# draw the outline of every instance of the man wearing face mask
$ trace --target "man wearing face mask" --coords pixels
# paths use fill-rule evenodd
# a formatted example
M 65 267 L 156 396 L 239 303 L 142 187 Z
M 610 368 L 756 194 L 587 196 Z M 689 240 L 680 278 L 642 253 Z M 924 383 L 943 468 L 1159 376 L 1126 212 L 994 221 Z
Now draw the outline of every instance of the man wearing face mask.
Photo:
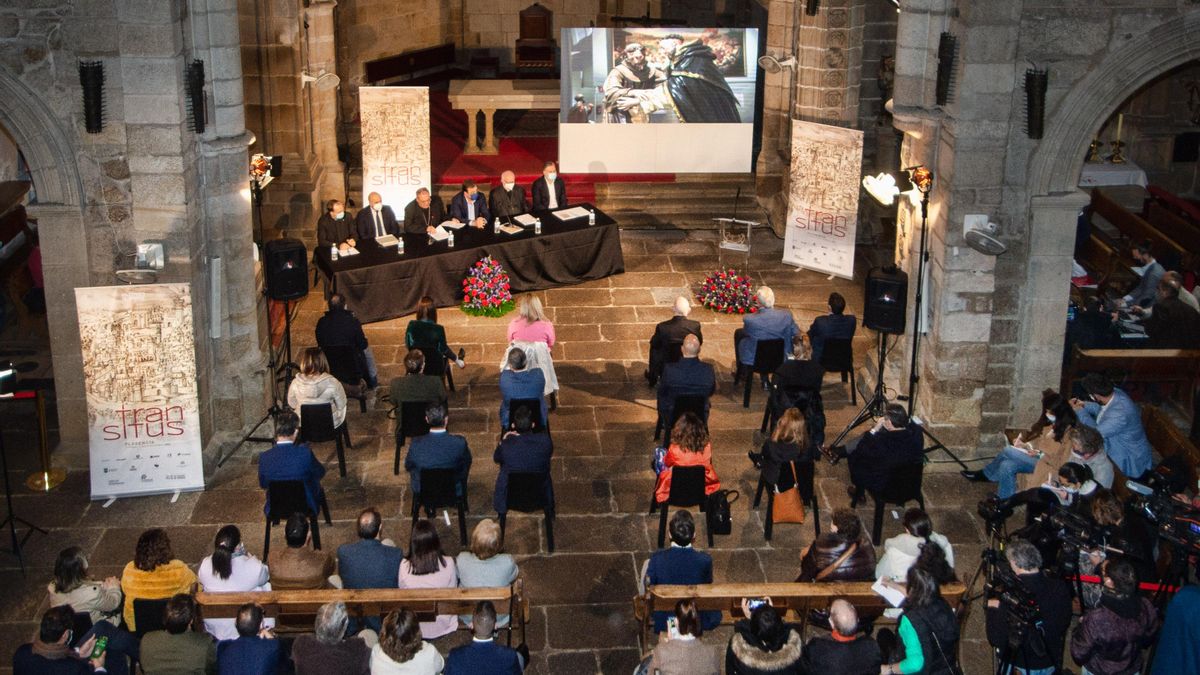
M 483 195 L 479 193 L 476 183 L 469 179 L 462 182 L 462 190 L 453 197 L 450 204 L 450 216 L 454 221 L 467 224 L 473 227 L 481 229 L 485 226 L 490 218 L 487 202 Z
M 357 234 L 359 239 L 370 240 L 389 234 L 398 237 L 401 233 L 393 210 L 388 206 L 383 205 L 381 195 L 375 191 L 368 195 L 368 207 L 359 211 L 356 217 Z
M 353 222 L 347 219 L 343 202 L 336 199 L 326 201 L 326 212 L 320 218 L 317 225 L 319 248 L 326 249 L 336 246 L 341 252 L 356 246 L 356 242 Z
M 557 174 L 555 161 L 548 161 L 544 163 L 543 178 L 534 181 L 531 188 L 532 202 L 532 210 L 534 211 L 558 209 L 567 205 L 565 183 Z
M 526 213 L 525 189 L 515 184 L 515 174 L 511 171 L 504 171 L 501 175 L 501 185 L 491 190 L 489 197 L 489 205 L 492 216 L 506 221 L 512 217 Z
M 404 232 L 412 234 L 432 233 L 436 226 L 445 220 L 443 205 L 440 199 L 433 198 L 428 188 L 422 187 L 417 190 L 415 199 L 405 207 Z

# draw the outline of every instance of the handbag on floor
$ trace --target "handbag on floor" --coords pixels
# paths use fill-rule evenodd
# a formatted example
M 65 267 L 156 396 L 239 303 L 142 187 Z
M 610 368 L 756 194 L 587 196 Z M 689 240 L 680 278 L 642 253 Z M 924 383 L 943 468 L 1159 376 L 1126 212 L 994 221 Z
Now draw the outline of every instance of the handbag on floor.
M 735 490 L 717 490 L 708 496 L 706 510 L 709 532 L 715 535 L 729 535 L 732 531 L 731 513 L 730 506 L 741 494 Z
M 782 492 L 778 492 L 773 495 L 772 516 L 772 522 L 776 524 L 783 523 L 803 523 L 805 519 L 804 501 L 800 493 L 794 463 L 788 462 L 793 478 L 793 487 Z

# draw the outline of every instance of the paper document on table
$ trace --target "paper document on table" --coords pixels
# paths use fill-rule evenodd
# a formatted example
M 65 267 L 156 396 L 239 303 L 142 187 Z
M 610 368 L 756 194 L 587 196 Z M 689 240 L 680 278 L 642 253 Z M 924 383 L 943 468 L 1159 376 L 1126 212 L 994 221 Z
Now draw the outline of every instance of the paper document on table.
M 514 221 L 525 227 L 532 226 L 535 224 L 536 218 L 529 214 L 521 214 L 514 217 L 513 218 Z
M 579 218 L 587 218 L 589 211 L 583 207 L 573 207 L 553 212 L 556 217 L 563 221 Z
M 512 225 L 502 225 L 500 228 L 500 232 L 511 235 L 524 232 L 524 228 Z
M 394 235 L 387 234 L 374 238 L 377 244 L 382 247 L 393 247 L 398 244 L 398 240 Z
M 344 250 L 339 250 L 339 257 L 346 257 L 360 254 L 359 252 L 355 247 L 350 247 Z
M 449 238 L 450 234 L 443 226 L 444 224 L 436 227 L 433 232 L 428 236 L 434 241 L 444 241 Z
M 871 590 L 883 598 L 894 607 L 899 607 L 905 600 L 905 593 L 901 591 L 884 584 L 884 578 L 881 577 L 872 585 Z
M 1122 333 L 1132 333 L 1145 334 L 1145 326 L 1135 321 L 1121 320 L 1119 322 Z
M 466 224 L 452 220 L 446 220 L 438 226 L 444 229 L 447 228 L 456 230 L 462 228 Z

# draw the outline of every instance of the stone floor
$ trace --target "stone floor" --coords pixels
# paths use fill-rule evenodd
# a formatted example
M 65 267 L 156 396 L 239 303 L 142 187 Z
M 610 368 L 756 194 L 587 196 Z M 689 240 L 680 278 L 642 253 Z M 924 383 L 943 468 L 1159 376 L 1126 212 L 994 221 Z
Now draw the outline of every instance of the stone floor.
M 693 287 L 721 262 L 711 233 L 624 232 L 625 275 L 541 293 L 560 340 L 553 351 L 561 386 L 560 407 L 551 417 L 556 449 L 553 466 L 558 504 L 555 554 L 548 555 L 540 517 L 513 515 L 507 543 L 524 573 L 533 610 L 527 638 L 533 655 L 530 673 L 630 673 L 640 657 L 631 605 L 637 570 L 652 551 L 658 520 L 645 514 L 654 477 L 647 467 L 655 418 L 653 393 L 643 381 L 648 337 L 655 322 L 668 318 L 673 297 Z M 94 577 L 116 575 L 130 558 L 141 530 L 158 525 L 170 531 L 178 557 L 195 565 L 209 552 L 212 537 L 222 524 L 237 523 L 252 553 L 262 542 L 262 496 L 256 482 L 255 457 L 262 448 L 246 446 L 219 470 L 210 465 L 205 492 L 118 500 L 110 506 L 89 501 L 84 450 L 66 448 L 56 453 L 55 464 L 74 467 L 66 484 L 47 495 L 31 494 L 22 484 L 30 463 L 20 460 L 13 469 L 15 512 L 51 529 L 49 535 L 34 534 L 25 552 L 30 567 L 23 577 L 13 556 L 0 554 L 0 654 L 7 654 L 31 635 L 35 621 L 47 604 L 45 588 L 57 550 L 76 543 L 88 552 Z M 757 475 L 745 456 L 754 447 L 764 396 L 757 389 L 747 410 L 732 383 L 732 335 L 740 320 L 696 308 L 692 316 L 702 321 L 706 340 L 702 357 L 716 365 L 719 381 L 710 422 L 717 471 L 725 487 L 739 490 L 732 536 L 718 537 L 713 550 L 716 581 L 788 581 L 798 572 L 799 550 L 813 539 L 812 524 L 778 526 L 772 543 L 763 542 L 761 513 L 749 508 Z M 347 454 L 348 476 L 338 477 L 331 443 L 315 449 L 331 470 L 325 481 L 335 524 L 321 533 L 329 550 L 352 538 L 352 520 L 363 506 L 376 505 L 385 515 L 385 528 L 402 544 L 407 537 L 408 478 L 392 476 L 392 424 L 382 401 L 364 415 L 352 404 L 348 419 L 354 446 Z M 471 475 L 471 524 L 488 515 L 496 468 L 488 458 L 497 439 L 498 375 L 507 319 L 473 318 L 447 308 L 439 314 L 453 344 L 466 348 L 467 367 L 454 373 L 457 390 L 451 401 L 451 430 L 466 435 L 476 456 Z M 954 543 L 959 575 L 967 579 L 976 567 L 985 536 L 974 507 L 987 488 L 963 482 L 947 463 L 931 464 L 925 485 L 926 502 L 937 528 Z M 756 238 L 752 274 L 775 289 L 779 305 L 792 311 L 803 328 L 820 312 L 831 289 L 844 293 L 851 307 L 861 307 L 861 285 L 779 264 L 782 242 L 764 234 Z M 406 318 L 366 326 L 384 381 L 400 373 Z M 834 507 L 847 505 L 845 465 L 818 467 L 818 487 L 825 521 Z M 829 375 L 824 392 L 831 435 L 854 415 L 846 385 Z M 969 624 L 964 651 L 968 673 L 987 673 L 991 663 L 982 638 L 981 612 L 975 611 Z M 312 343 L 312 328 L 323 310 L 318 293 L 304 299 L 293 327 L 297 348 Z M 438 520 L 448 554 L 461 549 L 455 530 Z M 885 538 L 901 530 L 894 511 L 886 517 Z M 866 354 L 874 336 L 859 335 L 855 351 Z M 460 635 L 437 642 L 443 653 L 463 639 Z M 722 628 L 705 639 L 723 644 L 730 632 Z M 10 449 L 21 442 L 6 428 Z M 284 545 L 278 527 L 272 545 Z

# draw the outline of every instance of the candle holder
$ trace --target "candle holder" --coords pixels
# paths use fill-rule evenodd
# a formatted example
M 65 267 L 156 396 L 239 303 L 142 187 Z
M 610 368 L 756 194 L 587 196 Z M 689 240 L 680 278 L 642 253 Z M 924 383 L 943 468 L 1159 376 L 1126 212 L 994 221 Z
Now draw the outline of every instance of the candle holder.
M 1111 142 L 1112 152 L 1110 159 L 1112 164 L 1122 164 L 1126 162 L 1126 160 L 1123 155 L 1122 150 L 1125 144 L 1124 142 L 1118 140 Z
M 1100 154 L 1100 150 L 1103 144 L 1098 137 L 1091 142 L 1086 159 L 1086 163 L 1102 163 L 1103 160 Z

